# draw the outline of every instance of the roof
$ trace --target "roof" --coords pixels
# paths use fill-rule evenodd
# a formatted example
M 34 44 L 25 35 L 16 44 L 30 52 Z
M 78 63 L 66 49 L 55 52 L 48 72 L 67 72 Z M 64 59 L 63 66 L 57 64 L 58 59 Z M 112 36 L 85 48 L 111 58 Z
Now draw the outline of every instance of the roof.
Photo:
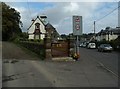
M 114 34 L 120 34 L 120 28 L 111 28 L 109 29 L 101 30 L 101 31 L 96 34 L 98 35 L 102 35 L 100 34 L 104 35 L 109 32 L 112 32 Z
M 49 23 L 47 23 L 46 26 L 46 28 L 56 29 Z
M 34 23 L 37 19 L 37 18 L 43 23 L 44 27 L 45 25 L 41 19 L 40 19 L 38 15 L 37 17 L 34 21 L 33 19 L 33 22 L 27 30 L 29 30 L 29 29 Z
M 49 28 L 45 30 L 49 30 L 49 29 L 53 30 L 54 34 L 56 33 L 58 36 L 59 34 L 53 26 L 49 23 L 47 23 L 45 28 Z
M 116 28 L 114 29 L 110 30 L 115 34 L 120 34 L 120 28 Z

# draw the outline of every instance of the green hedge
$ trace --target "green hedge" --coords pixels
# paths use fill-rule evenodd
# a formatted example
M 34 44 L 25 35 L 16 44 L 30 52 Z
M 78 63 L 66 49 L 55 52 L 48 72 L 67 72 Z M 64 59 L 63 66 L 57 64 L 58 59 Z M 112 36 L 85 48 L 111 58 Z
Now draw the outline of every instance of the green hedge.
M 28 49 L 32 51 L 33 52 L 34 52 L 39 55 L 42 60 L 46 59 L 45 58 L 45 48 L 44 44 L 42 44 L 38 42 L 30 42 L 24 41 L 20 41 L 19 44 Z
M 119 51 L 120 51 L 120 48 L 119 49 L 118 46 L 120 47 L 120 41 L 120 40 L 116 39 L 118 40 L 105 41 L 105 40 L 97 42 L 96 43 L 97 47 L 101 44 L 106 44 L 106 43 L 110 44 L 113 48 L 114 50 Z

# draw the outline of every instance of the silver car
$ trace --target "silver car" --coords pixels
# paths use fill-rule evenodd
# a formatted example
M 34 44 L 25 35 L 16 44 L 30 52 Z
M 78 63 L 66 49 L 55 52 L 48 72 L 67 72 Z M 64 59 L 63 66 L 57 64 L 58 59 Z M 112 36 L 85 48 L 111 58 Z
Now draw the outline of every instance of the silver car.
M 109 44 L 102 44 L 98 47 L 98 51 L 102 52 L 107 51 L 111 52 L 113 49 L 111 45 Z

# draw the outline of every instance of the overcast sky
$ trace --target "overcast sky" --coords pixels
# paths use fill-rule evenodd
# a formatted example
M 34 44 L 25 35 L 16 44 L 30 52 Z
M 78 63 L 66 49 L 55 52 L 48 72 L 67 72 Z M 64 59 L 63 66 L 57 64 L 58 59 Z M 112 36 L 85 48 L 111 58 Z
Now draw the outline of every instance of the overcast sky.
M 23 31 L 27 31 L 27 29 L 31 24 L 31 19 L 35 19 L 39 14 L 39 16 L 44 14 L 48 17 L 47 19 L 56 29 L 60 34 L 68 34 L 73 32 L 72 29 L 72 16 L 75 15 L 82 16 L 83 18 L 83 33 L 92 33 L 93 31 L 93 22 L 98 20 L 99 19 L 103 17 L 112 11 L 116 8 L 118 7 L 118 2 L 7 2 L 7 4 L 16 9 L 16 10 L 20 12 L 21 18 L 22 23 L 23 21 L 23 25 L 22 29 Z M 102 19 L 97 22 L 96 23 L 96 32 L 98 32 L 102 29 L 104 29 L 108 26 L 113 27 L 113 28 L 118 26 L 118 10 L 115 10 L 115 11 L 106 17 Z M 26 0 L 28 1 L 30 0 Z

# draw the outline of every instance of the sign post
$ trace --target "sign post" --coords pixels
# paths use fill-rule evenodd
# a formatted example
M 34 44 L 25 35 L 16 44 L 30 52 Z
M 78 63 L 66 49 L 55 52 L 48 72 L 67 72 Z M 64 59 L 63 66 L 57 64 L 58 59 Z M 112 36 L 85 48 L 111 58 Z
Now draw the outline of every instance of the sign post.
M 76 40 L 74 50 L 75 48 L 75 53 L 79 55 L 80 55 L 79 48 L 79 36 L 82 35 L 82 16 L 73 16 L 73 35 L 76 36 Z

